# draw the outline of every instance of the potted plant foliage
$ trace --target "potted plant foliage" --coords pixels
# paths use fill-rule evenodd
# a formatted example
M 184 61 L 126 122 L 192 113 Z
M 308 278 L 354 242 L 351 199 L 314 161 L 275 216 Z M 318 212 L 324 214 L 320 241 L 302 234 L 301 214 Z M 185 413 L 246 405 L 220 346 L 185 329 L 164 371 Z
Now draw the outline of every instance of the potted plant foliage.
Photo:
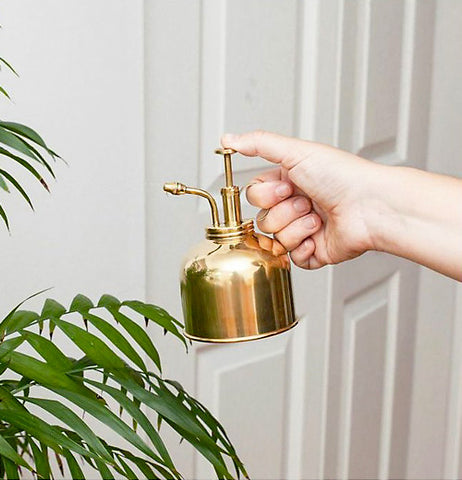
M 119 478 L 182 479 L 162 438 L 161 424 L 166 423 L 187 441 L 211 463 L 218 478 L 248 477 L 244 467 L 223 428 L 207 409 L 185 391 L 179 383 L 163 378 L 161 363 L 156 346 L 144 329 L 151 321 L 183 344 L 186 349 L 188 345 L 181 332 L 181 324 L 160 307 L 137 300 L 122 301 L 110 295 L 104 295 L 95 303 L 79 293 L 67 308 L 49 297 L 39 312 L 24 310 L 21 302 L 0 323 L 0 478 L 19 478 L 28 470 L 37 478 L 52 478 L 60 472 L 64 478 L 85 478 L 85 472 L 96 470 L 103 479 Z M 54 176 L 54 163 L 59 157 L 34 130 L 22 124 L 0 120 L 0 187 L 5 193 L 15 189 L 32 208 L 31 199 L 23 186 L 12 174 L 9 165 L 17 164 L 48 189 L 44 175 Z M 8 230 L 9 218 L 0 201 L 0 216 Z M 101 425 L 105 434 L 97 434 L 88 423 Z M 16 73 L 7 61 L 0 57 L 2 67 Z M 6 90 L 0 86 L 0 93 L 8 97 Z M 66 341 L 55 341 L 59 335 Z

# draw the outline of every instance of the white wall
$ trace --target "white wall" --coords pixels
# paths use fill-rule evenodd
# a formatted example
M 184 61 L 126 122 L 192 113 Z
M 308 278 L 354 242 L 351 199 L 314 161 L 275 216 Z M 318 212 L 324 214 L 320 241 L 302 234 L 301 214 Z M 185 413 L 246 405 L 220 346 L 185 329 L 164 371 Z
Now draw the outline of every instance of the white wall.
M 75 294 L 81 292 L 96 301 L 105 291 L 121 298 L 143 298 L 145 294 L 144 124 L 143 65 L 143 0 L 114 0 L 109 3 L 104 0 L 22 0 L 3 0 L 1 7 L 0 56 L 6 58 L 18 71 L 20 78 L 16 78 L 5 69 L 0 72 L 0 84 L 7 86 L 14 102 L 2 99 L 0 105 L 2 119 L 22 122 L 36 129 L 45 139 L 70 165 L 59 162 L 55 165 L 57 183 L 48 177 L 51 194 L 47 194 L 30 175 L 22 173 L 20 177 L 30 193 L 36 209 L 34 214 L 15 192 L 9 196 L 0 190 L 1 200 L 10 217 L 11 235 L 0 225 L 0 318 L 23 298 L 48 286 L 55 289 L 28 302 L 28 309 L 39 308 L 48 295 L 67 305 Z M 53 339 L 69 352 L 73 351 L 68 339 L 56 334 Z M 101 426 L 93 421 L 92 429 L 102 434 Z M 8 160 L 0 157 L 0 165 L 6 165 Z
M 57 183 L 50 181 L 51 195 L 42 190 L 32 177 L 24 175 L 37 210 L 34 214 L 20 198 L 9 198 L 1 191 L 2 201 L 6 201 L 12 227 L 11 236 L 0 226 L 0 313 L 4 312 L 26 296 L 46 287 L 55 287 L 49 295 L 67 303 L 73 294 L 81 292 L 95 299 L 102 293 L 111 292 L 124 298 L 144 296 L 144 148 L 143 109 L 143 2 L 139 0 L 68 0 L 64 1 L 48 0 L 3 0 L 1 7 L 0 51 L 2 55 L 15 66 L 20 75 L 18 80 L 4 69 L 0 72 L 2 84 L 8 86 L 14 101 L 0 100 L 1 118 L 25 123 L 35 128 L 69 164 L 56 163 Z M 0 164 L 8 161 L 0 157 Z
M 419 318 L 417 332 L 412 414 L 412 431 L 409 455 L 409 477 L 414 478 L 443 478 L 444 473 L 453 479 L 457 474 L 460 443 L 454 436 L 453 427 L 460 431 L 461 425 L 454 411 L 459 402 L 456 389 L 451 390 L 451 382 L 460 383 L 460 355 L 462 351 L 461 337 L 455 337 L 462 322 L 462 310 L 456 310 L 457 297 L 462 298 L 462 286 L 427 269 L 422 268 L 420 282 Z M 436 21 L 428 160 L 427 165 L 428 170 L 462 177 L 462 53 L 462 3 L 458 0 L 438 0 Z M 462 214 L 462 206 L 458 206 L 458 215 Z

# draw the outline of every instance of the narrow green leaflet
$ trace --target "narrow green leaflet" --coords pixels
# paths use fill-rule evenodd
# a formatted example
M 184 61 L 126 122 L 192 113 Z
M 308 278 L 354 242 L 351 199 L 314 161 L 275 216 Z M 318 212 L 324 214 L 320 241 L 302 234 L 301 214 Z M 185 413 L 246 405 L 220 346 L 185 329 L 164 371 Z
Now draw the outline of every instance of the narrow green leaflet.
M 89 298 L 84 295 L 80 294 L 79 294 L 74 297 L 74 298 L 69 308 L 69 312 L 77 312 L 82 313 L 82 314 L 87 312 L 94 307 L 93 303 Z
M 104 368 L 110 370 L 126 370 L 126 365 L 121 358 L 114 353 L 112 349 L 107 346 L 103 341 L 91 333 L 75 325 L 63 320 L 53 319 L 59 329 L 63 331 L 88 357 Z
M 4 409 L 13 410 L 27 414 L 27 410 L 19 401 L 15 396 L 11 394 L 9 390 L 2 385 L 0 388 L 0 409 Z
M 43 148 L 48 152 L 51 156 L 61 158 L 54 152 L 48 147 L 41 136 L 34 130 L 29 127 L 19 123 L 13 122 L 0 121 L 0 126 L 8 130 L 18 134 L 27 138 Z
M 152 463 L 134 455 L 130 452 L 126 450 L 117 447 L 112 450 L 115 452 L 120 452 L 123 456 L 126 459 L 133 463 L 139 469 L 146 479 L 156 479 L 161 478 L 155 473 L 154 468 L 159 470 L 159 466 Z M 163 475 L 166 480 L 172 478 L 164 469 L 163 471 Z
M 39 314 L 35 312 L 31 311 L 22 310 L 18 310 L 12 314 L 9 321 L 6 325 L 6 334 L 10 334 L 26 328 L 38 320 Z
M 95 362 L 85 355 L 84 356 L 77 360 L 73 360 L 73 363 L 72 368 L 68 373 L 72 374 L 78 372 L 84 372 L 82 371 L 89 369 L 87 368 L 98 366 Z
M 51 289 L 47 288 L 33 294 L 23 300 L 12 309 L 8 314 L 0 323 L 0 335 L 4 334 L 6 328 L 15 312 L 27 301 Z
M 53 178 L 56 178 L 53 170 L 50 165 L 45 159 L 43 155 L 34 147 L 23 138 L 16 134 L 0 126 L 0 144 L 8 146 L 32 159 L 42 164 L 46 168 Z
M 126 355 L 130 360 L 142 370 L 146 371 L 146 366 L 143 360 L 125 337 L 109 323 L 105 320 L 88 312 L 88 313 L 81 314 L 100 331 L 105 337 L 111 341 L 113 345 Z
M 40 174 L 29 162 L 5 149 L 0 146 L 0 154 L 8 157 L 21 165 L 29 171 L 42 185 L 45 189 L 49 191 L 48 186 L 43 178 Z M 2 171 L 2 175 L 6 176 L 4 171 Z
M 23 138 L 16 134 L 13 134 L 24 146 L 28 150 L 35 155 L 38 161 L 43 164 L 53 178 L 56 178 L 55 174 L 50 164 L 45 159 L 43 155 L 32 145 Z
M 169 315 L 166 311 L 152 304 L 148 304 L 138 301 L 126 301 L 121 304 L 127 306 L 148 319 L 153 321 L 174 335 L 183 342 L 187 349 L 187 343 L 185 338 L 176 326 L 182 326 L 182 324 Z
M 0 419 L 18 427 L 54 450 L 61 453 L 61 447 L 67 448 L 81 455 L 86 456 L 97 457 L 96 455 L 88 451 L 61 433 L 58 428 L 47 423 L 29 412 L 22 412 L 0 409 Z
M 104 462 L 97 460 L 95 460 L 96 465 L 99 472 L 102 480 L 114 480 L 114 476 Z
M 27 340 L 27 341 L 47 363 L 50 366 L 63 373 L 70 371 L 73 367 L 73 362 L 61 352 L 61 351 L 54 343 L 40 335 L 29 331 L 20 332 L 21 336 Z
M 69 471 L 73 480 L 83 480 L 85 477 L 78 463 L 72 454 L 68 449 L 62 449 L 62 454 L 66 460 Z
M 145 432 L 161 456 L 164 463 L 175 472 L 175 468 L 173 462 L 160 436 L 141 409 L 136 406 L 135 402 L 129 399 L 126 394 L 115 388 L 94 380 L 86 379 L 85 381 L 90 384 L 107 393 L 119 403 L 138 423 Z
M 17 464 L 22 466 L 32 471 L 32 467 L 21 457 L 19 455 L 16 450 L 14 450 L 12 446 L 0 435 L 0 455 L 9 459 Z
M 30 398 L 25 398 L 27 403 L 32 403 L 50 413 L 63 422 L 83 439 L 93 451 L 107 462 L 112 463 L 113 461 L 109 453 L 92 430 L 83 420 L 68 407 L 57 401 L 48 399 Z
M 59 318 L 66 313 L 66 308 L 54 299 L 47 298 L 42 309 L 41 316 L 43 319 L 50 318 Z
M 75 404 L 110 428 L 140 451 L 157 462 L 162 461 L 162 460 L 136 433 L 117 416 L 113 413 L 105 406 L 93 400 L 78 394 L 73 394 L 62 390 L 56 389 L 55 391 Z
M 24 339 L 20 337 L 16 337 L 4 341 L 0 343 L 0 360 L 3 360 L 3 356 L 4 357 L 9 354 L 17 348 L 23 343 Z
M 113 296 L 108 294 L 103 294 L 105 295 L 102 295 L 99 301 L 97 306 L 107 308 L 108 310 L 113 309 L 118 310 L 121 306 L 121 302 L 117 298 Z
M 233 477 L 228 470 L 224 461 L 222 457 L 218 455 L 209 447 L 205 445 L 192 435 L 187 431 L 184 430 L 167 418 L 165 421 L 173 428 L 184 438 L 208 460 L 213 467 L 216 473 L 217 478 L 224 479 L 233 479 Z
M 9 368 L 19 374 L 31 379 L 48 388 L 55 389 L 60 389 L 94 398 L 96 396 L 93 392 L 64 373 L 57 370 L 45 362 L 42 362 L 28 355 L 18 352 L 11 352 L 5 357 L 9 363 Z
M 51 476 L 51 470 L 47 453 L 47 448 L 45 445 L 43 452 L 31 437 L 30 439 L 30 444 L 34 460 L 35 465 L 35 469 L 39 478 L 45 479 L 49 479 Z
M 12 148 L 34 160 L 38 161 L 42 163 L 40 159 L 35 153 L 20 137 L 4 128 L 0 128 L 0 143 L 7 146 Z
M 19 472 L 18 465 L 7 458 L 2 458 L 6 477 L 9 480 L 19 480 Z
M 21 195 L 26 201 L 28 203 L 32 210 L 34 210 L 34 208 L 29 196 L 28 195 L 16 179 L 6 171 L 2 169 L 0 169 L 0 174 L 4 177 L 18 190 Z M 0 150 L 1 152 L 1 147 Z
M 111 308 L 109 310 L 114 318 L 136 342 L 144 351 L 157 367 L 160 372 L 161 370 L 161 363 L 159 354 L 152 341 L 144 329 L 131 319 L 122 313 Z
M 91 323 L 107 338 L 111 341 L 113 345 L 126 355 L 133 363 L 146 372 L 146 367 L 143 360 L 125 337 L 120 332 L 104 319 L 94 314 L 90 313 L 90 311 L 94 306 L 90 299 L 84 295 L 78 294 L 73 300 L 70 307 L 69 312 L 79 312 L 85 320 Z
M 127 479 L 132 480 L 137 480 L 139 479 L 138 475 L 134 472 L 122 458 L 123 457 L 119 456 L 117 458 L 119 463 L 124 471 Z
M 132 381 L 111 375 L 112 379 L 125 387 L 133 396 L 152 409 L 161 414 L 164 419 L 168 423 L 206 457 L 220 473 L 225 478 L 232 478 L 226 468 L 222 455 L 225 451 L 217 445 L 197 421 L 192 412 L 180 405 L 178 400 L 172 393 L 168 396 L 161 392 L 157 395 L 149 392 Z

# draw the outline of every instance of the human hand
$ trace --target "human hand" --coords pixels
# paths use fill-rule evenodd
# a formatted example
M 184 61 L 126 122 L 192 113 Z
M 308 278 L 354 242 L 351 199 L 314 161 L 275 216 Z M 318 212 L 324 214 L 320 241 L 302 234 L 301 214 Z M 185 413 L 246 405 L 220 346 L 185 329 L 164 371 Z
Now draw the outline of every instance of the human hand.
M 257 216 L 257 225 L 263 232 L 272 234 L 289 251 L 293 262 L 301 268 L 313 269 L 351 259 L 374 247 L 374 240 L 370 224 L 372 207 L 376 206 L 377 180 L 382 166 L 329 146 L 261 131 L 239 135 L 226 134 L 221 138 L 223 147 L 231 148 L 247 156 L 259 156 L 277 165 L 275 169 L 265 172 L 256 178 L 247 190 L 247 198 L 250 203 L 262 209 Z

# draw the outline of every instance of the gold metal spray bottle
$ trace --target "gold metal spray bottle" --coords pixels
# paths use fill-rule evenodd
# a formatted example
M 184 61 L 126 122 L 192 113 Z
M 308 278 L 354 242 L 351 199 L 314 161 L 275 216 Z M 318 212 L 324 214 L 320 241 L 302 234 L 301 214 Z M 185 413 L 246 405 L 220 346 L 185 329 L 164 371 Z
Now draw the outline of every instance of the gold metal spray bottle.
M 294 311 L 290 272 L 290 263 L 286 250 L 275 240 L 254 232 L 253 220 L 241 220 L 240 188 L 233 185 L 231 155 L 236 152 L 231 149 L 216 149 L 216 153 L 224 156 L 226 186 L 221 189 L 223 204 L 224 222 L 220 223 L 217 205 L 211 194 L 203 190 L 186 186 L 180 183 L 165 183 L 164 190 L 175 195 L 190 194 L 202 196 L 207 199 L 211 208 L 212 226 L 206 228 L 206 239 L 188 252 L 180 275 L 182 303 L 185 323 L 185 335 L 192 340 L 217 343 L 246 341 L 265 337 L 286 331 L 297 323 Z

